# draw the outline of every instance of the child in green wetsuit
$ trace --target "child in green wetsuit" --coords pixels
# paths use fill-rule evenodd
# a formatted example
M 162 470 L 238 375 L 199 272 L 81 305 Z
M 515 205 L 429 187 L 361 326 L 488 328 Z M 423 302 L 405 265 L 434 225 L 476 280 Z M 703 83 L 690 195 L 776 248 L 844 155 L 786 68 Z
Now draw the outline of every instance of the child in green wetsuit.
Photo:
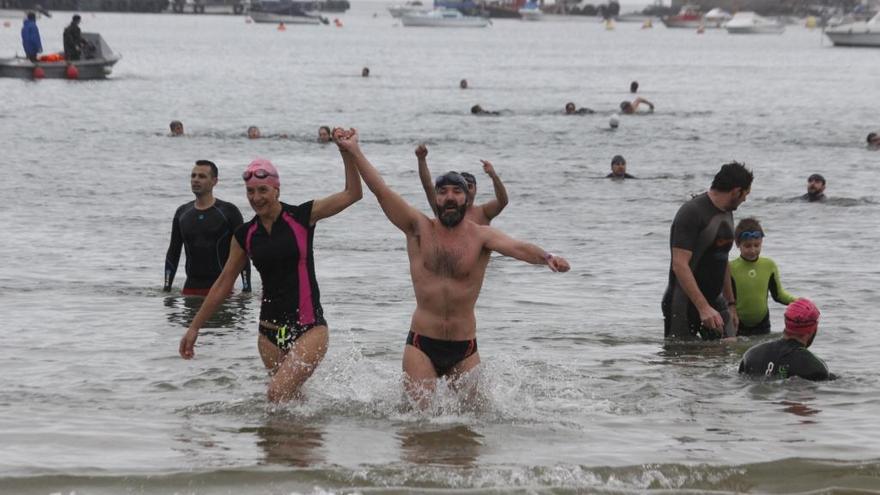
M 766 257 L 760 257 L 764 232 L 759 222 L 753 218 L 747 218 L 740 221 L 735 230 L 735 242 L 741 256 L 730 263 L 730 272 L 733 283 L 736 300 L 736 308 L 739 319 L 738 335 L 750 336 L 770 333 L 770 324 L 768 302 L 768 291 L 778 303 L 787 305 L 798 299 L 785 291 L 782 285 L 778 269 L 774 261 Z

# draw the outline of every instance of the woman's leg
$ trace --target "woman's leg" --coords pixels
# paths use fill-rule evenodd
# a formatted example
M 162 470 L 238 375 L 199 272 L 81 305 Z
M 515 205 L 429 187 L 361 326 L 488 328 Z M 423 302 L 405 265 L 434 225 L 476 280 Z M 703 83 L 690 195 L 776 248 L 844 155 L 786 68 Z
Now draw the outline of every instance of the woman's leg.
M 325 355 L 328 347 L 329 339 L 329 334 L 327 326 L 319 326 L 311 329 L 297 339 L 287 352 L 282 351 L 261 334 L 258 343 L 258 347 L 265 366 L 273 371 L 268 388 L 268 400 L 276 403 L 289 401 L 297 396 L 301 386 L 312 374 Z

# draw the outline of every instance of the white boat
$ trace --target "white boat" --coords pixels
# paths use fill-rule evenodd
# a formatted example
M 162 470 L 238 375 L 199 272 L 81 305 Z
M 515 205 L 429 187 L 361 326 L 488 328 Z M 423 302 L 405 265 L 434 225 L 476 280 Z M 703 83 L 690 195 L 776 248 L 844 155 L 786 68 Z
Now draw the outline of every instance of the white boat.
M 400 18 L 406 14 L 429 12 L 431 9 L 424 6 L 422 2 L 418 0 L 414 0 L 412 1 L 408 1 L 402 4 L 393 5 L 388 7 L 389 12 L 393 18 Z
M 291 0 L 259 0 L 252 2 L 249 15 L 253 21 L 257 23 L 290 24 L 329 24 L 327 19 L 315 13 L 306 10 L 313 5 L 308 3 Z
M 316 15 L 292 15 L 269 12 L 253 12 L 253 11 L 248 14 L 255 23 L 268 23 L 277 24 L 281 23 L 288 24 L 303 24 L 310 25 L 321 24 L 323 21 L 321 17 Z
M 529 21 L 537 21 L 541 20 L 544 16 L 543 11 L 539 7 L 539 5 L 535 2 L 530 1 L 518 10 L 522 20 Z
M 785 29 L 785 25 L 781 22 L 777 20 L 765 18 L 758 15 L 753 12 L 739 12 L 734 15 L 732 19 L 724 25 L 729 34 L 782 34 Z
M 51 57 L 47 54 L 40 57 L 36 63 L 22 57 L 0 58 L 0 77 L 27 79 L 45 78 L 50 79 L 77 79 L 82 80 L 105 79 L 111 72 L 113 65 L 121 59 L 121 55 L 113 52 L 99 33 L 82 32 L 82 38 L 87 42 L 87 46 L 83 51 L 83 56 L 80 60 L 68 61 L 63 59 L 63 52 Z M 71 73 L 71 66 L 77 69 Z M 41 75 L 36 74 L 39 67 Z
M 704 26 L 705 27 L 719 28 L 724 27 L 725 23 L 731 20 L 733 16 L 726 11 L 720 8 L 714 8 L 703 16 Z
M 851 46 L 874 47 L 880 47 L 880 14 L 876 14 L 873 18 L 866 22 L 864 21 L 845 24 L 826 29 L 825 33 L 836 46 Z
M 444 8 L 440 8 L 429 12 L 406 14 L 401 17 L 401 22 L 403 26 L 410 27 L 485 27 L 489 24 L 489 20 L 484 17 L 470 16 L 464 16 L 459 10 Z

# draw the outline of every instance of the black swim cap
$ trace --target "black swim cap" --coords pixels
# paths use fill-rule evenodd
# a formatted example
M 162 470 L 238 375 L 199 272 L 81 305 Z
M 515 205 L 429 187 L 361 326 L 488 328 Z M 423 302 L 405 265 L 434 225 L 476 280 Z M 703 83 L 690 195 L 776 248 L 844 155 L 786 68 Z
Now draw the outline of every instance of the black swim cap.
M 467 196 L 468 192 L 467 182 L 463 176 L 457 172 L 450 171 L 445 174 L 436 178 L 435 183 L 435 190 L 445 186 L 455 186 L 460 188 Z
M 808 177 L 808 182 L 813 181 L 819 181 L 825 184 L 826 182 L 825 178 L 820 174 L 813 174 Z
M 621 155 L 615 155 L 612 159 L 611 164 L 612 166 L 620 164 L 626 164 L 626 162 L 623 156 Z

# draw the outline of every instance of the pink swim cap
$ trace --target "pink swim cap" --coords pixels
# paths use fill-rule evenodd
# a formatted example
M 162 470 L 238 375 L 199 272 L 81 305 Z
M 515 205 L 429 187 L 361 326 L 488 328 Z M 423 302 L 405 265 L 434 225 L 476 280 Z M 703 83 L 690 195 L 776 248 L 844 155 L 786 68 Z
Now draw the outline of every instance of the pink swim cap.
M 817 330 L 820 313 L 817 307 L 809 299 L 801 298 L 788 305 L 784 315 L 785 319 L 785 333 L 795 335 L 808 336 L 814 334 Z
M 278 172 L 274 165 L 268 159 L 258 158 L 251 162 L 242 175 L 246 185 L 255 186 L 265 184 L 275 188 L 280 189 L 280 177 Z

